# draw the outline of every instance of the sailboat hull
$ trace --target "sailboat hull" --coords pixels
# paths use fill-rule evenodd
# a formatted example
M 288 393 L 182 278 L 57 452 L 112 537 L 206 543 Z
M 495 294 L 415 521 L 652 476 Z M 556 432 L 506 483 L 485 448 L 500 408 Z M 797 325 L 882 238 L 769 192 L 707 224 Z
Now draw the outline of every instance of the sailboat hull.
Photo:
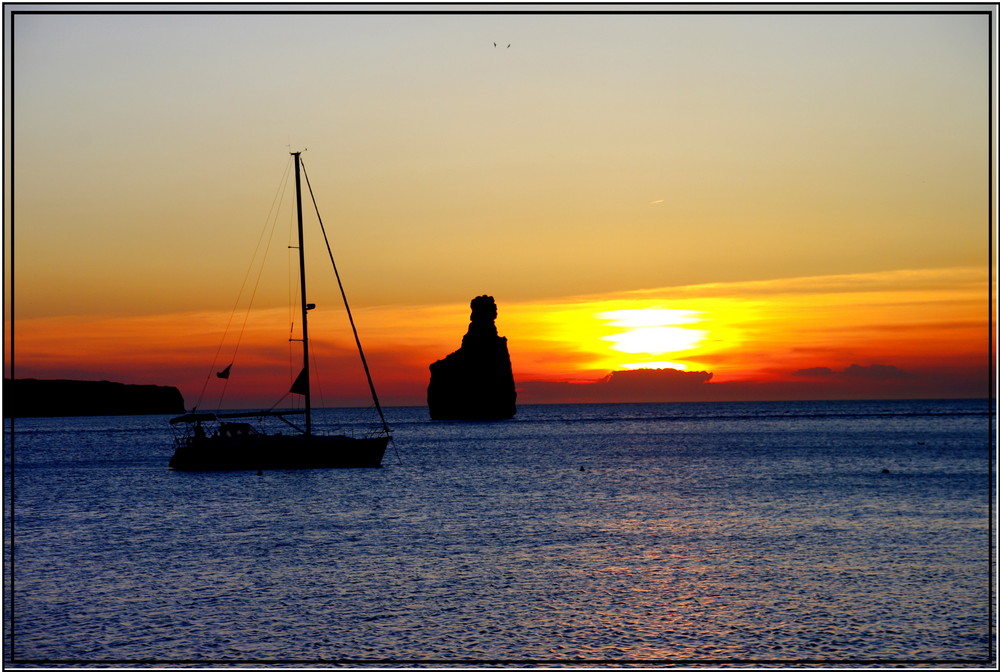
M 219 436 L 203 437 L 187 437 L 179 442 L 169 465 L 171 469 L 182 471 L 221 471 L 338 468 L 379 468 L 389 440 L 388 436 L 357 438 L 342 436 L 294 436 L 253 434 L 248 436 L 230 437 Z

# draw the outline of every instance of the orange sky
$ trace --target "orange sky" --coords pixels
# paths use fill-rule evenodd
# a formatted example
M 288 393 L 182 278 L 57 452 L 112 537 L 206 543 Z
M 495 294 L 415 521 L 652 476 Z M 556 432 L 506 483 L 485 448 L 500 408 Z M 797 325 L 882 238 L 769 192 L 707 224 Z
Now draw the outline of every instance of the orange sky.
M 986 272 L 972 267 L 687 286 L 571 298 L 556 302 L 506 302 L 499 296 L 498 329 L 508 340 L 521 402 L 794 398 L 949 397 L 987 394 Z M 273 405 L 295 377 L 300 362 L 297 344 L 289 345 L 288 309 L 254 310 L 242 337 L 232 376 L 226 384 L 211 374 L 230 363 L 244 313 L 234 314 L 232 330 L 220 349 L 229 313 L 177 313 L 154 316 L 36 318 L 17 321 L 14 341 L 18 377 L 63 377 L 177 385 L 189 404 L 216 404 L 225 384 L 225 406 Z M 430 363 L 457 349 L 468 324 L 468 304 L 361 308 L 355 315 L 380 394 L 388 405 L 423 405 Z M 310 314 L 321 405 L 365 404 L 365 387 L 338 299 L 331 296 Z M 599 382 L 611 372 L 643 367 L 684 369 L 694 380 L 685 381 L 673 372 L 649 374 L 630 387 L 627 374 L 611 384 Z M 712 373 L 707 382 L 695 372 Z
M 5 318 L 6 374 L 177 385 L 189 404 L 215 404 L 233 344 L 218 345 L 232 316 L 237 334 L 251 289 L 257 293 L 223 405 L 272 405 L 298 368 L 289 364 L 289 299 L 295 299 L 287 152 L 308 148 L 303 155 L 376 378 L 386 404 L 423 404 L 430 363 L 457 349 L 466 330 L 471 297 L 492 294 L 499 304 L 498 332 L 508 337 L 520 402 L 982 396 L 988 393 L 990 190 L 990 19 L 988 12 L 895 10 L 781 14 L 715 11 L 602 14 L 558 13 L 397 14 L 377 9 L 359 13 L 201 13 L 64 14 L 53 8 L 9 16 L 13 37 L 6 100 Z M 322 405 L 364 403 L 345 325 L 321 240 L 312 232 L 307 244 L 316 354 Z M 244 278 L 249 282 L 235 315 L 231 308 Z

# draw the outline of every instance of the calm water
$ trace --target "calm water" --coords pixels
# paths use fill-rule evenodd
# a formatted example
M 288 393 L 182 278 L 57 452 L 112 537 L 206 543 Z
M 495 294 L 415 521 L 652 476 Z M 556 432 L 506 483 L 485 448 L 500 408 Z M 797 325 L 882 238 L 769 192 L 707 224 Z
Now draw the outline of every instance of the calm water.
M 6 469 L 13 504 L 13 591 L 7 591 L 8 655 L 19 661 L 300 661 L 646 661 L 652 664 L 731 661 L 981 661 L 990 660 L 990 509 L 991 469 L 990 403 L 985 401 L 598 405 L 521 407 L 514 421 L 495 423 L 430 422 L 422 408 L 386 409 L 397 438 L 381 469 L 186 474 L 167 470 L 172 438 L 165 417 L 22 419 L 15 423 L 13 469 Z M 355 411 L 320 411 L 319 424 L 357 417 Z

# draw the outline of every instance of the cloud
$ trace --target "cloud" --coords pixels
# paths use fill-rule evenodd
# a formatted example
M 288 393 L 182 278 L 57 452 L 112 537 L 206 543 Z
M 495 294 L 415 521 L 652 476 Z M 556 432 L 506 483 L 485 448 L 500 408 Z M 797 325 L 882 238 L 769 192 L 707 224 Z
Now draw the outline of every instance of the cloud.
M 615 371 L 604 377 L 595 381 L 583 383 L 540 381 L 528 381 L 518 386 L 520 400 L 530 403 L 534 401 L 558 399 L 564 403 L 684 401 L 694 396 L 701 398 L 706 393 L 708 381 L 714 376 L 710 371 L 683 371 L 676 369 L 637 369 Z
M 950 303 L 964 299 L 981 300 L 988 278 L 988 270 L 981 266 L 901 270 L 846 274 L 786 277 L 761 280 L 739 280 L 632 290 L 605 294 L 601 298 L 609 298 L 640 300 L 648 296 L 660 297 L 665 295 L 681 298 L 700 297 L 725 297 L 729 298 L 748 297 L 755 299 L 771 295 L 792 295 L 839 294 L 851 295 L 864 294 L 878 298 L 878 293 L 889 293 L 895 301 L 904 296 L 932 292 L 941 299 L 942 292 Z
M 671 387 L 698 385 L 706 382 L 714 376 L 711 372 L 701 371 L 685 371 L 667 368 L 669 369 L 641 369 L 614 371 L 597 383 L 614 387 L 634 388 L 639 387 L 649 387 L 659 389 Z
M 518 403 L 596 403 L 778 401 L 802 399 L 831 399 L 962 398 L 987 397 L 989 372 L 985 367 L 970 366 L 908 371 L 886 364 L 865 365 L 853 364 L 840 370 L 822 366 L 801 369 L 791 373 L 797 379 L 773 380 L 737 380 L 718 382 L 712 373 L 704 371 L 685 372 L 677 369 L 616 371 L 600 379 L 582 382 L 525 381 L 518 385 Z
M 815 378 L 829 378 L 833 377 L 881 381 L 913 377 L 912 374 L 893 365 L 874 364 L 866 365 L 852 364 L 840 372 L 827 367 L 814 367 L 793 371 L 792 376 Z
M 903 378 L 909 378 L 912 374 L 891 365 L 882 365 L 878 364 L 867 366 L 852 364 L 843 371 L 844 376 L 874 380 L 885 380 Z
M 828 367 L 811 367 L 813 368 L 800 369 L 792 372 L 792 375 L 802 377 L 828 377 L 836 375 L 838 373 Z

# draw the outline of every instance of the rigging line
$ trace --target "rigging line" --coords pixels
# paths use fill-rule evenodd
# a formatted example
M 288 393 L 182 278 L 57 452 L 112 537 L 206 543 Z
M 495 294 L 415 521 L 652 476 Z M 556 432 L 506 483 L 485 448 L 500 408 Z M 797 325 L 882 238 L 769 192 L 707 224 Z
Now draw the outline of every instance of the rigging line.
M 395 442 L 394 437 L 390 436 L 389 439 L 389 443 L 391 443 L 393 447 L 393 450 L 397 459 L 397 463 L 402 467 L 402 462 L 397 448 Z
M 294 239 L 296 232 L 296 208 L 289 208 L 289 221 L 287 239 L 287 255 L 286 259 L 287 277 L 287 299 L 289 330 L 289 373 L 290 377 L 294 376 L 293 353 L 291 344 L 294 339 L 295 319 L 296 307 L 301 303 L 297 299 L 300 289 L 297 268 L 298 261 L 297 254 L 298 243 Z
M 290 172 L 290 167 L 286 165 L 286 170 L 272 203 L 271 208 L 268 214 L 268 219 L 271 223 L 270 230 L 257 273 L 255 281 L 246 309 L 233 352 L 233 359 L 235 360 L 247 326 L 256 294 L 259 288 L 274 235 L 277 226 L 278 216 L 277 212 L 280 208 Z M 267 230 L 266 225 L 258 240 L 257 246 L 254 252 L 254 259 L 256 259 L 261 243 L 264 239 L 264 234 Z M 252 263 L 240 291 L 241 297 L 252 267 Z M 220 410 L 224 399 L 220 396 L 219 403 Z M 272 222 L 271 218 L 272 212 L 275 215 Z M 226 379 L 226 387 L 228 386 L 228 379 Z
M 326 404 L 322 383 L 322 379 L 320 375 L 320 367 L 318 363 L 318 359 L 316 349 L 314 348 L 310 350 L 311 381 L 314 381 L 316 385 L 316 390 L 319 401 L 319 407 L 323 408 Z
M 284 174 L 272 202 L 244 277 L 218 347 L 212 361 L 211 367 L 206 377 L 195 407 L 200 406 L 209 382 L 218 364 L 218 360 L 243 295 L 248 280 L 255 264 L 260 247 L 272 216 L 280 205 L 280 198 L 285 190 L 291 166 L 290 162 L 286 166 Z M 225 386 L 219 401 L 220 408 L 225 392 Z M 246 325 L 246 318 L 240 333 L 240 340 Z M 239 346 L 239 340 L 233 354 L 234 359 Z M 247 316 L 251 307 L 248 304 Z M 260 266 L 263 271 L 263 259 Z M 261 275 L 258 271 L 258 283 Z M 228 378 L 225 383 L 228 385 Z
M 274 410 L 280 404 L 292 393 L 288 392 L 287 392 L 280 398 L 270 407 L 269 412 Z
M 302 343 L 304 339 L 295 337 L 296 331 L 296 319 L 300 309 L 301 301 L 301 288 L 298 265 L 299 265 L 298 250 L 301 244 L 297 237 L 297 227 L 296 208 L 289 208 L 289 215 L 287 245 L 288 316 L 289 324 L 288 347 L 288 385 L 292 386 L 302 368 L 302 358 L 301 347 L 297 353 L 294 343 Z
M 292 321 L 290 325 L 288 337 L 288 385 L 291 386 L 294 382 L 295 373 L 294 356 L 295 356 L 293 343 L 296 339 L 294 337 L 294 321 Z
M 347 298 L 334 258 L 318 207 L 304 163 L 299 156 L 299 161 L 319 223 L 324 239 L 330 260 L 335 274 L 345 307 L 367 380 L 374 404 L 382 421 L 383 427 L 386 432 L 391 432 L 378 399 L 367 361 L 363 351 L 361 343 Z

